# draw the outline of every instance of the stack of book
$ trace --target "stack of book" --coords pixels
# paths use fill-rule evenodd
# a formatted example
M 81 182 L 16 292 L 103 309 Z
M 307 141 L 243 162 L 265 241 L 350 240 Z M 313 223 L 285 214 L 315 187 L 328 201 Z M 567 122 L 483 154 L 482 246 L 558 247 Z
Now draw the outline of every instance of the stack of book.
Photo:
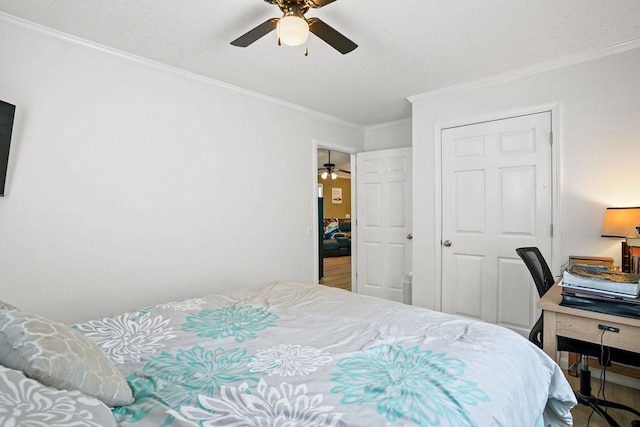
M 562 300 L 561 305 L 621 316 L 636 318 L 640 318 L 640 275 L 602 270 L 585 267 L 571 266 L 563 273 L 562 288 Z

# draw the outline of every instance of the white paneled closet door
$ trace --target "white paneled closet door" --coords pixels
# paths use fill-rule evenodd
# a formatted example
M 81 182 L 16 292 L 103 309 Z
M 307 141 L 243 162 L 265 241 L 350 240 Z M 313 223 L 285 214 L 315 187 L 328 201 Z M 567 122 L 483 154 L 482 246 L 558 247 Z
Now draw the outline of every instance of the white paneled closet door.
M 546 259 L 550 262 L 552 245 L 551 112 L 545 112 L 442 130 L 442 311 L 502 325 L 526 336 L 540 313 L 536 307 L 538 297 L 527 269 L 515 252 L 516 247 L 538 246 Z

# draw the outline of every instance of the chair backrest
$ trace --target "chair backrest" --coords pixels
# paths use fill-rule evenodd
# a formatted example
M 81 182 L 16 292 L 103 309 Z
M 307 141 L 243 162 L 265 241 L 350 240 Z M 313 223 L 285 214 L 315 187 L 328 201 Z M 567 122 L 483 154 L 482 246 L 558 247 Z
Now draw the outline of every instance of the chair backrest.
M 537 247 L 522 247 L 515 250 L 527 267 L 533 279 L 539 295 L 541 297 L 554 285 L 554 278 L 549 267 L 541 253 Z M 543 316 L 541 315 L 531 330 L 528 339 L 540 348 L 543 348 Z
M 540 297 L 541 297 L 551 288 L 555 281 L 550 269 L 541 253 L 537 247 L 524 247 L 516 249 L 517 254 L 521 257 L 531 274 L 537 289 Z

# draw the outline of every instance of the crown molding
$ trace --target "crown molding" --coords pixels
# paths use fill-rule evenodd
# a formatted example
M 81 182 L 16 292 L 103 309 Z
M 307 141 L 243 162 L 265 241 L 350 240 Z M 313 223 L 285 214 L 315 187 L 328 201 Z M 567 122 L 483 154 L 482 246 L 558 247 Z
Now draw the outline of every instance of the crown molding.
M 378 124 L 369 126 L 366 126 L 364 129 L 365 132 L 393 126 L 407 124 L 405 123 L 410 123 L 412 122 L 412 118 L 406 118 L 393 121 Z
M 212 85 L 275 104 L 310 115 L 335 124 L 350 127 L 364 132 L 363 126 L 314 110 L 277 98 L 194 73 L 113 48 L 57 30 L 49 28 L 33 22 L 4 13 L 0 11 L 0 23 L 40 37 L 55 39 L 76 47 L 118 58 L 122 60 L 194 82 Z
M 602 48 L 594 49 L 564 57 L 554 60 L 526 67 L 476 80 L 471 81 L 411 96 L 407 98 L 411 103 L 439 95 L 470 90 L 494 85 L 507 82 L 526 77 L 575 65 L 631 50 L 640 48 L 640 38 L 627 41 Z

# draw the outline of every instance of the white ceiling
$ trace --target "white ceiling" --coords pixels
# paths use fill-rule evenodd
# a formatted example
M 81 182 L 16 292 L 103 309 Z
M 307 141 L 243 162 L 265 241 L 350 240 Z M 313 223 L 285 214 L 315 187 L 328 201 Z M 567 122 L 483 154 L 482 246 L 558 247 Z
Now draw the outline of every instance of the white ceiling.
M 296 104 L 362 126 L 369 126 L 411 117 L 407 97 L 605 47 L 640 38 L 640 0 L 341 0 L 307 13 L 307 17 L 319 17 L 359 45 L 355 51 L 342 55 L 313 35 L 308 40 L 309 57 L 303 55 L 303 47 L 277 47 L 275 31 L 246 48 L 233 47 L 228 43 L 269 18 L 281 16 L 277 7 L 261 0 L 0 0 L 0 11 L 100 44 Z

